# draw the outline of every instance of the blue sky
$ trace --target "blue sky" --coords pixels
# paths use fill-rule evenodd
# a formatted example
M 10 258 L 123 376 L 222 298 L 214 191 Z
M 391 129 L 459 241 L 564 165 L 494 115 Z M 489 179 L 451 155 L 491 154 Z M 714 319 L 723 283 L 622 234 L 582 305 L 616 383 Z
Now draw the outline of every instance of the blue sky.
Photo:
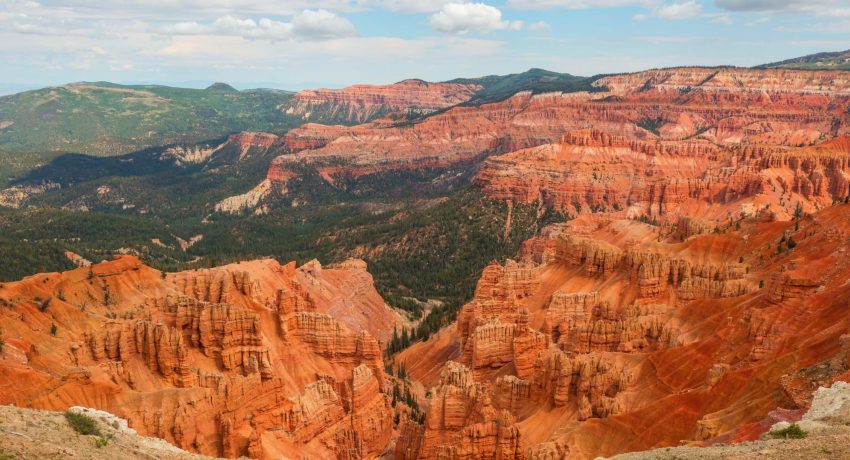
M 200 86 L 212 81 L 227 81 L 238 87 L 271 86 L 292 89 L 316 86 L 339 86 L 355 83 L 387 83 L 413 77 L 436 81 L 454 78 L 518 72 L 534 67 L 583 75 L 682 65 L 752 65 L 823 51 L 850 49 L 850 0 L 505 0 L 480 2 L 391 0 L 55 0 L 0 0 L 0 92 L 77 81 L 148 82 Z

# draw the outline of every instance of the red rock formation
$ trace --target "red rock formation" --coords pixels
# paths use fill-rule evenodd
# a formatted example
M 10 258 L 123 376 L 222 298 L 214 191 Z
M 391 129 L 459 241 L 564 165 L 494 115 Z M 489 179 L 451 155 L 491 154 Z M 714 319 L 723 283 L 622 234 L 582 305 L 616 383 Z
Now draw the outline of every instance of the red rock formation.
M 464 102 L 470 99 L 474 93 L 481 89 L 479 85 L 448 83 L 431 83 L 420 80 L 406 80 L 390 85 L 356 85 L 340 89 L 327 89 L 307 90 L 299 92 L 293 97 L 292 101 L 281 107 L 286 113 L 299 116 L 306 120 L 313 120 L 325 122 L 354 123 L 363 123 L 384 115 L 396 113 L 415 115 L 426 114 Z
M 742 221 L 740 230 L 692 235 L 683 242 L 678 232 L 662 233 L 653 226 L 614 215 L 586 216 L 549 229 L 524 247 L 522 261 L 487 267 L 480 281 L 474 299 L 459 312 L 457 325 L 403 352 L 399 358 L 432 393 L 425 427 L 417 430 L 407 426 L 399 434 L 396 458 L 441 458 L 462 453 L 438 447 L 466 440 L 460 434 L 481 422 L 450 414 L 475 414 L 468 406 L 491 408 L 513 418 L 527 458 L 588 458 L 687 442 L 697 445 L 752 439 L 769 427 L 770 414 L 792 412 L 806 406 L 813 390 L 847 374 L 850 325 L 847 320 L 850 268 L 846 256 L 850 250 L 848 205 L 836 205 L 793 223 L 753 217 Z M 776 253 L 775 242 L 792 233 L 797 247 Z M 430 374 L 441 356 L 451 360 L 438 381 Z M 518 337 L 541 337 L 530 342 L 519 347 Z
M 408 426 L 403 430 L 396 447 L 396 457 L 425 459 L 438 458 L 448 458 L 469 460 L 482 458 L 525 459 L 521 435 L 512 415 L 504 410 L 499 411 L 493 406 L 489 395 L 484 386 L 475 382 L 471 371 L 461 364 L 449 361 L 442 372 L 439 383 L 434 390 L 425 426 L 418 428 Z
M 790 218 L 798 202 L 807 210 L 822 208 L 850 195 L 848 187 L 850 152 L 845 141 L 828 143 L 814 148 L 745 148 L 723 151 L 704 141 L 629 141 L 600 132 L 583 130 L 566 134 L 560 143 L 515 152 L 490 158 L 475 180 L 493 198 L 523 202 L 542 201 L 572 214 L 621 210 L 633 217 L 645 215 L 671 223 L 687 219 L 700 218 L 710 221 L 721 222 L 747 214 L 767 205 L 781 212 L 783 218 Z
M 850 83 L 844 72 L 821 72 L 778 70 L 680 68 L 605 77 L 594 82 L 603 91 L 591 93 L 519 94 L 500 102 L 473 107 L 457 107 L 411 123 L 373 123 L 351 127 L 307 125 L 289 132 L 283 141 L 283 154 L 272 164 L 268 177 L 291 178 L 291 163 L 313 163 L 330 183 L 339 175 L 354 177 L 391 170 L 439 167 L 474 161 L 489 155 L 560 143 L 492 159 L 478 178 L 492 196 L 525 201 L 540 199 L 571 210 L 577 203 L 583 212 L 601 208 L 640 206 L 633 213 L 690 215 L 679 210 L 700 201 L 731 203 L 763 192 L 781 183 L 805 199 L 805 205 L 820 206 L 847 195 L 846 169 L 835 154 L 825 154 L 822 161 L 806 163 L 780 159 L 785 154 L 832 137 L 850 135 L 849 116 L 843 109 L 850 101 Z M 751 200 L 754 206 L 781 205 L 778 195 L 772 200 Z M 787 173 L 766 165 L 787 163 Z
M 115 260 L 58 274 L 38 275 L 0 287 L 4 345 L 0 360 L 0 381 L 13 383 L 0 387 L 0 403 L 62 410 L 73 404 L 104 409 L 129 420 L 132 427 L 145 434 L 160 437 L 185 449 L 216 456 L 268 458 L 297 454 L 317 458 L 368 458 L 381 454 L 394 434 L 389 400 L 385 394 L 381 346 L 369 333 L 370 329 L 385 336 L 397 321 L 374 290 L 364 263 L 352 260 L 335 268 L 322 269 L 316 261 L 296 269 L 294 263 L 282 266 L 271 260 L 253 261 L 206 270 L 164 274 L 143 265 L 133 257 L 120 257 Z M 325 313 L 342 314 L 345 307 L 352 313 L 344 318 L 354 331 Z M 360 313 L 374 320 L 370 323 L 363 322 Z

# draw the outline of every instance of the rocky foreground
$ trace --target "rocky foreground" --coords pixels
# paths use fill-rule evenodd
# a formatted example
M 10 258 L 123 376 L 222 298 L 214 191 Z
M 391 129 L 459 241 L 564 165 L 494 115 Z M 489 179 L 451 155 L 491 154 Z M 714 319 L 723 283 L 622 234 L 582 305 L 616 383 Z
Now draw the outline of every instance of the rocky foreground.
M 77 412 L 88 414 L 96 421 L 101 436 L 78 434 L 68 423 L 63 413 L 7 406 L 0 406 L 0 458 L 27 459 L 64 458 L 152 460 L 150 459 L 173 460 L 202 460 L 211 458 L 205 456 L 191 453 L 177 448 L 160 439 L 141 436 L 134 430 L 126 426 L 126 422 L 107 413 L 83 408 L 72 408 Z M 102 437 L 107 438 L 103 446 L 95 444 Z

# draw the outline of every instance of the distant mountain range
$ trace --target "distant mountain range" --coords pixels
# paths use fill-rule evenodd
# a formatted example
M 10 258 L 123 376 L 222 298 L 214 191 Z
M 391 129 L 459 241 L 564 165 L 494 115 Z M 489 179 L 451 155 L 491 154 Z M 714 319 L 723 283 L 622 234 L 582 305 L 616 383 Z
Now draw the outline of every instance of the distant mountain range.
M 153 146 L 179 142 L 197 142 L 244 130 L 283 131 L 295 125 L 298 121 L 281 113 L 277 107 L 292 98 L 292 93 L 278 90 L 255 90 L 237 91 L 229 86 L 225 88 L 215 85 L 205 90 L 149 85 L 130 86 L 103 82 L 82 82 L 20 93 L 0 98 L 0 150 L 11 152 L 72 152 L 105 155 L 121 154 Z
M 262 131 L 280 134 L 308 122 L 331 124 L 356 124 L 391 115 L 396 117 L 403 115 L 412 120 L 432 115 L 458 105 L 477 105 L 499 101 L 525 90 L 536 93 L 552 91 L 572 92 L 598 90 L 591 84 L 599 77 L 584 77 L 534 68 L 521 73 L 456 79 L 440 83 L 419 82 L 427 86 L 418 89 L 427 100 L 403 93 L 411 91 L 411 80 L 391 85 L 359 85 L 347 88 L 294 92 L 271 89 L 238 90 L 229 84 L 216 82 L 204 89 L 151 85 L 127 85 L 104 82 L 82 82 L 27 91 L 0 97 L 0 182 L 33 168 L 62 153 L 81 153 L 102 156 L 120 155 L 169 144 L 205 142 L 243 131 Z M 770 68 L 850 70 L 850 50 L 814 54 L 754 67 L 760 69 Z M 397 100 L 407 101 L 408 107 L 397 107 Z M 432 91 L 443 92 L 436 101 Z
M 835 52 L 823 52 L 790 59 L 761 65 L 754 67 L 761 69 L 779 68 L 792 69 L 819 70 L 850 70 L 850 50 Z

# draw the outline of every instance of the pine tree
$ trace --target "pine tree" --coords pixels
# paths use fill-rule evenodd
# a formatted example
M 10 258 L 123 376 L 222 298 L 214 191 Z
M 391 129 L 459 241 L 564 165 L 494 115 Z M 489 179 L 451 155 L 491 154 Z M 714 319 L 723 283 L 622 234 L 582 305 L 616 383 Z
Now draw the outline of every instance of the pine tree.
M 410 338 L 408 333 L 408 329 L 405 327 L 402 328 L 401 343 L 401 349 L 403 349 L 407 348 L 410 344 Z
M 393 334 L 388 347 L 389 356 L 397 352 L 398 351 L 399 339 L 397 328 L 394 325 Z

